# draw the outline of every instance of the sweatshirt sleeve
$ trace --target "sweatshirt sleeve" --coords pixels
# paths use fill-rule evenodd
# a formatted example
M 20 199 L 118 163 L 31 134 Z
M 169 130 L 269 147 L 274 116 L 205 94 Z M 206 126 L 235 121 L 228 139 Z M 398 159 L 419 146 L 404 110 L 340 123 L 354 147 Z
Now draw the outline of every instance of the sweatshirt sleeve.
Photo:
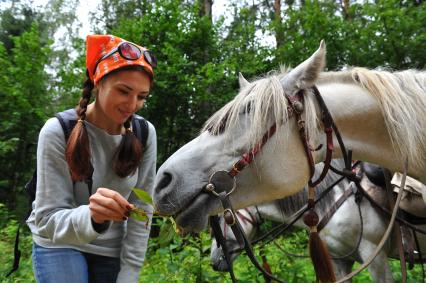
M 132 192 L 129 198 L 129 202 L 135 204 L 147 212 L 149 217 L 149 223 L 143 222 L 130 218 L 127 220 L 127 231 L 122 243 L 121 258 L 121 268 L 117 279 L 117 283 L 132 282 L 138 282 L 139 273 L 143 264 L 148 245 L 148 242 L 153 209 L 152 205 L 141 202 Z M 157 141 L 155 127 L 149 122 L 149 132 L 146 149 L 144 153 L 143 160 L 139 169 L 138 183 L 137 187 L 143 189 L 152 195 L 156 170 L 157 148 Z
M 63 131 L 59 121 L 55 118 L 51 118 L 46 123 L 40 132 L 37 151 L 37 186 L 35 204 L 35 224 L 38 228 L 39 235 L 50 239 L 55 243 L 60 243 L 80 245 L 88 243 L 97 238 L 100 234 L 94 230 L 91 221 L 90 213 L 88 205 L 81 205 L 77 207 L 74 201 L 73 186 L 67 163 L 65 159 L 65 139 Z

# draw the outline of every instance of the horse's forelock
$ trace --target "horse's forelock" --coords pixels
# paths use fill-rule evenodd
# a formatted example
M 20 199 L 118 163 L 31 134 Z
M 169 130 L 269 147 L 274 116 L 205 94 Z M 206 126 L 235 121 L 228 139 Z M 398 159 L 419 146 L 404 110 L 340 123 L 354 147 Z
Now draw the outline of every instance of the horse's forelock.
M 281 67 L 280 72 L 270 72 L 267 77 L 260 78 L 241 89 L 238 95 L 231 101 L 210 117 L 203 127 L 202 131 L 208 131 L 214 135 L 225 134 L 231 129 L 239 124 L 242 111 L 249 112 L 251 123 L 250 129 L 246 129 L 249 134 L 247 147 L 251 148 L 259 141 L 271 125 L 271 120 L 280 126 L 288 119 L 287 105 L 287 100 L 281 83 L 282 79 L 288 72 L 288 67 Z M 314 140 L 318 135 L 318 121 L 312 95 L 306 95 L 305 100 L 306 110 L 304 116 L 310 136 Z M 289 124 L 284 123 L 285 127 Z

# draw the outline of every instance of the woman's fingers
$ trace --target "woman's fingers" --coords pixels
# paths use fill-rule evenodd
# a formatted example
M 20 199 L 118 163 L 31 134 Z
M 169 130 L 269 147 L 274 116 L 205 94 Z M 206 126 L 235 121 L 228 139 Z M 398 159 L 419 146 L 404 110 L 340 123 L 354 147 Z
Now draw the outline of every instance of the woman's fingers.
M 129 203 L 122 195 L 115 191 L 105 188 L 99 188 L 97 191 L 99 194 L 107 198 L 110 198 L 114 200 L 124 209 L 129 210 L 130 205 Z
M 109 189 L 103 188 L 99 188 L 96 193 L 92 195 L 89 199 L 89 207 L 91 211 L 91 216 L 96 222 L 103 221 L 107 220 L 120 221 L 126 220 L 129 215 L 129 212 L 132 206 L 118 193 Z
M 94 203 L 98 205 L 98 206 L 102 206 L 104 209 L 109 211 L 109 214 L 116 214 L 121 215 L 123 216 L 127 211 L 128 210 L 122 208 L 115 200 L 96 193 L 97 194 L 92 195 L 89 199 L 90 204 Z
M 105 207 L 94 202 L 95 203 L 90 203 L 89 207 L 91 212 L 91 216 L 95 222 L 100 224 L 105 222 L 106 221 L 123 221 L 127 219 L 127 216 L 115 212 Z

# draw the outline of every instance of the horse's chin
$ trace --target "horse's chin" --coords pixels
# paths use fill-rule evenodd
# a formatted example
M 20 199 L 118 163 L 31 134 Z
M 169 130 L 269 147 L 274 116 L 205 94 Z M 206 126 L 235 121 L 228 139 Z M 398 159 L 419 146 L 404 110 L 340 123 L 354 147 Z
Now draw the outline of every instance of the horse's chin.
M 174 216 L 177 224 L 179 226 L 186 232 L 199 232 L 203 230 L 207 227 L 208 221 L 208 217 L 214 213 L 217 213 L 219 208 L 218 205 L 219 203 L 213 200 L 209 194 L 200 194 L 185 208 L 179 212 Z

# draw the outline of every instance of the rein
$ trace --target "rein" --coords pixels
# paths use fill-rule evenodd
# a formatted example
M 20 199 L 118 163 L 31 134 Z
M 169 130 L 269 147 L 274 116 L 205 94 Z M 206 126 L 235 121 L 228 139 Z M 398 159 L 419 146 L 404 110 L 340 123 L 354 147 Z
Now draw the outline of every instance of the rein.
M 255 257 L 250 243 L 241 228 L 241 226 L 229 199 L 229 195 L 236 189 L 236 176 L 251 163 L 266 143 L 276 132 L 277 125 L 274 123 L 263 136 L 261 140 L 248 152 L 243 154 L 241 158 L 227 171 L 222 170 L 214 172 L 210 177 L 208 184 L 203 188 L 206 192 L 210 193 L 219 198 L 224 209 L 224 217 L 225 221 L 231 228 L 237 240 L 244 249 L 252 262 L 262 273 L 267 278 L 281 282 L 285 282 L 276 278 L 263 268 L 259 263 Z M 292 96 L 285 95 L 289 105 L 287 107 L 288 115 L 288 119 L 294 116 L 296 117 L 300 137 L 307 157 L 310 170 L 308 209 L 308 214 L 304 218 L 304 222 L 310 227 L 311 235 L 316 235 L 310 243 L 313 243 L 325 252 L 324 247 L 318 235 L 316 226 L 318 223 L 318 215 L 314 212 L 315 200 L 315 186 L 321 182 L 325 177 L 330 167 L 331 160 L 333 149 L 333 137 L 332 139 L 333 128 L 337 129 L 334 125 L 333 120 L 317 88 L 314 86 L 313 91 L 322 112 L 322 119 L 326 136 L 326 157 L 323 170 L 317 180 L 313 181 L 315 163 L 312 153 L 313 150 L 309 144 L 309 140 L 305 127 L 305 122 L 302 118 L 302 114 L 304 110 L 303 99 L 303 89 Z M 311 255 L 316 273 L 320 273 L 320 279 L 325 278 L 324 276 L 329 276 L 334 279 L 334 274 L 332 270 L 331 263 L 323 265 L 318 258 L 314 258 L 311 251 Z M 218 236 L 218 218 L 212 217 L 210 219 L 211 225 L 216 227 L 213 231 L 219 245 L 224 247 L 226 243 L 219 240 L 224 240 L 223 236 Z M 229 260 L 229 254 L 224 256 L 231 270 L 233 265 Z M 350 161 L 345 160 L 345 164 L 350 164 Z M 233 283 L 235 278 L 231 272 Z
M 262 246 L 272 241 L 285 232 L 294 225 L 309 208 L 305 205 L 288 218 L 292 219 L 286 223 L 282 223 L 266 232 L 251 242 L 252 246 L 262 242 Z M 362 223 L 362 216 L 360 210 L 360 202 L 363 196 L 361 191 L 352 187 L 351 189 L 345 190 L 345 194 L 342 195 L 336 203 L 340 203 L 332 210 L 337 210 L 346 200 L 349 197 L 353 194 L 355 194 L 355 201 L 357 204 L 361 221 Z M 342 181 L 345 177 L 343 176 L 334 182 L 323 191 L 315 201 L 315 204 L 322 200 L 334 187 Z M 318 225 L 318 230 L 322 230 L 323 227 L 328 223 L 329 219 L 324 220 L 324 216 Z M 238 248 L 230 251 L 230 254 L 240 252 L 244 249 Z M 360 163 L 360 161 L 356 161 L 352 166 L 352 168 L 356 168 Z M 262 222 L 261 216 L 256 206 L 257 213 Z M 329 213 L 331 217 L 335 211 Z M 361 238 L 363 232 L 361 232 L 359 237 Z M 333 260 L 338 257 L 333 256 Z M 358 247 L 360 240 L 358 238 Z M 345 257 L 349 256 L 352 252 Z
M 315 203 L 315 188 L 325 177 L 329 169 L 341 175 L 354 182 L 358 188 L 361 187 L 359 177 L 351 170 L 352 150 L 346 150 L 340 134 L 326 105 L 317 88 L 313 86 L 313 91 L 322 112 L 322 120 L 326 137 L 326 156 L 323 169 L 318 179 L 313 181 L 315 163 L 312 152 L 321 148 L 322 145 L 316 149 L 312 149 L 308 142 L 309 138 L 305 128 L 305 123 L 301 115 L 304 110 L 302 90 L 292 96 L 285 95 L 288 102 L 288 119 L 295 115 L 300 138 L 304 147 L 310 170 L 310 179 L 308 183 L 308 197 L 307 212 L 304 216 L 304 222 L 310 228 L 309 245 L 310 254 L 318 281 L 323 282 L 336 281 L 329 254 L 319 236 L 317 226 L 320 219 L 314 210 Z M 276 132 L 277 125 L 274 123 L 255 146 L 241 157 L 228 171 L 223 170 L 214 172 L 210 177 L 208 183 L 203 190 L 219 198 L 223 207 L 225 221 L 231 228 L 238 242 L 245 250 L 250 259 L 255 266 L 266 278 L 280 282 L 286 282 L 275 277 L 263 268 L 257 260 L 253 252 L 251 244 L 244 233 L 230 201 L 229 196 L 236 188 L 236 176 L 253 161 L 256 155 Z M 391 226 L 394 222 L 403 190 L 401 189 L 398 196 L 388 229 L 372 256 L 357 270 L 337 282 L 342 282 L 351 278 L 367 267 L 382 248 L 391 231 Z M 237 282 L 232 270 L 232 264 L 220 226 L 218 216 L 210 216 L 210 222 L 219 247 L 221 245 L 229 266 L 232 281 Z M 345 168 L 341 171 L 331 166 L 331 161 L 333 149 L 333 129 L 339 144 L 345 163 Z M 404 168 L 404 174 L 401 184 L 402 189 L 405 184 L 405 178 L 407 171 L 407 161 Z
M 395 203 L 389 225 L 383 236 L 381 240 L 374 251 L 369 257 L 358 269 L 354 271 L 337 281 L 337 283 L 341 283 L 351 279 L 351 278 L 359 273 L 371 264 L 371 263 L 381 250 L 388 239 L 393 229 L 393 226 L 395 222 L 397 213 L 398 212 L 399 204 L 402 198 L 402 193 L 403 189 L 401 189 L 398 193 L 397 199 Z M 408 160 L 406 160 L 404 165 L 404 169 L 403 176 L 401 182 L 400 189 L 405 187 L 405 182 L 407 174 Z M 359 182 L 354 183 L 362 190 L 362 187 Z

